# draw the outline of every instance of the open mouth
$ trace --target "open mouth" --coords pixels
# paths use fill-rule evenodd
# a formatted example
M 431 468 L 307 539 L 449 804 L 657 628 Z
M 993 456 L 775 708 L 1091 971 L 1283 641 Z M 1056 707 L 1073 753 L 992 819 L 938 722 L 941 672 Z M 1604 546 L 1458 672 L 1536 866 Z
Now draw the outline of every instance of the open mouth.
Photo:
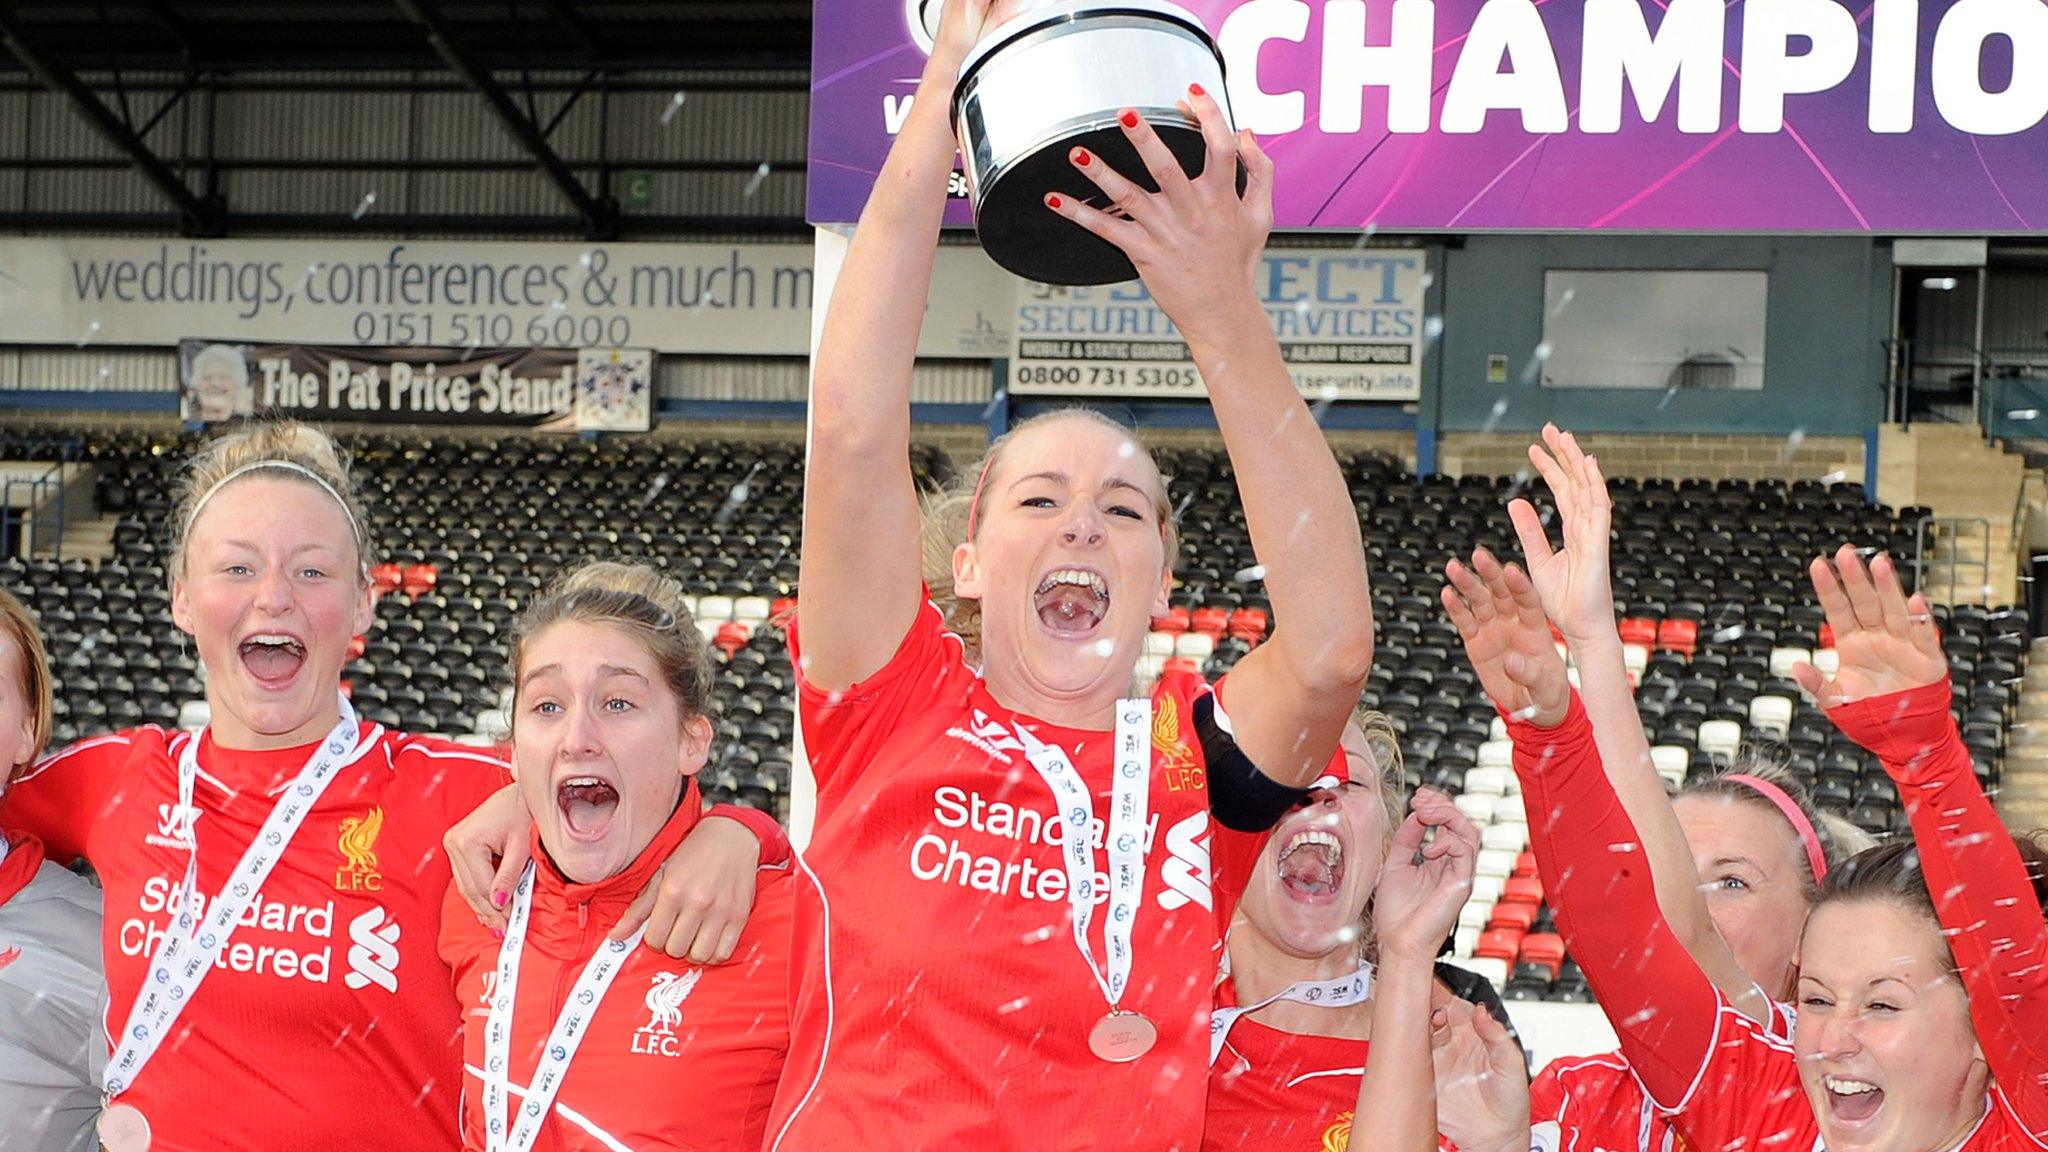
M 280 633 L 253 634 L 242 642 L 238 651 L 245 668 L 254 679 L 267 686 L 278 687 L 290 682 L 305 663 L 307 647 L 295 637 Z
M 1045 576 L 1034 592 L 1034 607 L 1043 626 L 1058 636 L 1077 637 L 1089 635 L 1101 624 L 1109 607 L 1110 595 L 1107 583 L 1100 574 L 1078 568 L 1065 568 L 1052 571 Z
M 1323 828 L 1309 827 L 1292 834 L 1283 845 L 1277 863 L 1282 888 L 1293 898 L 1307 902 L 1320 903 L 1334 899 L 1345 874 L 1345 862 L 1342 841 L 1333 833 Z
M 619 794 L 613 785 L 595 776 L 583 775 L 565 778 L 557 785 L 557 803 L 566 827 L 575 839 L 590 841 L 600 839 L 609 828 L 619 803 Z
M 1869 1120 L 1879 1111 L 1886 1095 L 1882 1089 L 1868 1082 L 1846 1077 L 1824 1076 L 1823 1081 L 1830 1117 L 1837 1122 L 1856 1124 Z

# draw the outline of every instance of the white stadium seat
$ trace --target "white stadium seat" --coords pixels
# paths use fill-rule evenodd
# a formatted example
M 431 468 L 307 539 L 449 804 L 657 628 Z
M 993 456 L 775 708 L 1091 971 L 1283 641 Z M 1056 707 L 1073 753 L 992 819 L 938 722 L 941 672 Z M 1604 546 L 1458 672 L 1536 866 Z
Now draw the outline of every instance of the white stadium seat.
M 1512 742 L 1504 737 L 1495 737 L 1480 745 L 1477 754 L 1477 762 L 1480 767 L 1512 771 Z M 1494 722 L 1501 723 L 1497 716 Z
M 1452 961 L 1456 966 L 1483 976 L 1498 990 L 1504 986 L 1511 969 L 1507 961 L 1493 958 L 1459 957 Z
M 1519 821 L 1507 822 L 1497 822 L 1482 829 L 1482 844 L 1484 848 L 1511 851 L 1518 853 L 1528 846 L 1529 836 L 1527 825 Z
M 1144 656 L 1155 656 L 1163 659 L 1172 655 L 1175 647 L 1175 636 L 1170 633 L 1153 631 L 1146 634 L 1142 651 Z
M 1207 634 L 1190 631 L 1179 636 L 1175 644 L 1175 655 L 1197 660 L 1205 660 L 1214 652 L 1215 638 Z
M 1658 745 L 1651 748 L 1650 755 L 1657 774 L 1675 789 L 1683 786 L 1689 771 L 1691 755 L 1686 748 L 1676 745 Z
M 1467 770 L 1463 787 L 1465 793 L 1499 796 L 1507 794 L 1513 775 L 1511 771 L 1501 766 L 1479 766 Z
M 1507 739 L 1506 721 L 1496 714 L 1490 721 L 1489 732 L 1489 741 L 1499 741 Z
M 1460 910 L 1459 923 L 1461 927 L 1469 926 L 1483 931 L 1491 916 L 1495 901 L 1489 900 L 1482 901 L 1475 896 L 1467 901 Z
M 1731 720 L 1708 720 L 1699 725 L 1697 745 L 1702 753 L 1731 758 L 1739 751 L 1742 740 L 1742 728 Z
M 1502 798 L 1496 806 L 1494 818 L 1496 823 L 1526 823 L 1526 808 L 1523 796 L 1518 792 L 1511 792 Z
M 732 596 L 722 595 L 706 595 L 698 598 L 698 606 L 694 614 L 699 623 L 708 621 L 716 623 L 722 623 L 733 618 L 734 602 Z
M 1518 853 L 1482 848 L 1475 862 L 1475 874 L 1508 877 L 1513 875 Z
M 1761 695 L 1752 699 L 1749 713 L 1750 729 L 1767 732 L 1781 739 L 1787 735 L 1794 711 L 1793 701 L 1787 697 L 1779 695 Z
M 1479 936 L 1483 930 L 1483 926 L 1471 926 L 1462 924 L 1454 931 L 1453 955 L 1459 957 L 1470 957 L 1475 949 Z
M 181 707 L 177 723 L 178 728 L 189 731 L 197 731 L 206 727 L 210 720 L 210 707 L 204 700 L 186 701 Z
M 1789 679 L 1793 678 L 1793 667 L 1799 663 L 1812 663 L 1815 654 L 1809 649 L 1794 647 L 1778 647 L 1772 649 L 1769 659 L 1769 673 L 1774 678 Z
M 769 618 L 772 608 L 771 600 L 764 596 L 753 595 L 740 597 L 734 599 L 733 618 L 750 624 L 759 625 L 765 623 Z
M 1504 889 L 1505 878 L 1493 876 L 1474 876 L 1470 900 L 1482 900 L 1491 904 L 1497 902 Z
M 1500 798 L 1498 794 L 1464 792 L 1454 798 L 1454 805 L 1476 824 L 1483 825 L 1490 824 L 1494 817 L 1494 811 Z
M 1839 667 L 1839 652 L 1834 648 L 1830 647 L 1816 652 L 1812 662 L 1819 671 L 1831 677 L 1835 674 Z

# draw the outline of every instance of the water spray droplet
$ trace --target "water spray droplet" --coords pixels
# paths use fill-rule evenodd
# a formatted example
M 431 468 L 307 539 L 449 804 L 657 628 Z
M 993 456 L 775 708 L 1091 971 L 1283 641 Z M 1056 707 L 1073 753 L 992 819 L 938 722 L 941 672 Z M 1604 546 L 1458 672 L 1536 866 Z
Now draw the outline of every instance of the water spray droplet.
M 679 90 L 674 93 L 670 102 L 665 106 L 660 114 L 659 121 L 664 126 L 668 125 L 685 104 L 686 92 Z
M 352 219 L 361 220 L 377 202 L 377 194 L 373 189 L 366 192 L 352 213 Z
M 769 162 L 763 161 L 758 166 L 749 181 L 743 193 L 743 198 L 751 199 L 757 192 L 770 173 L 771 167 Z

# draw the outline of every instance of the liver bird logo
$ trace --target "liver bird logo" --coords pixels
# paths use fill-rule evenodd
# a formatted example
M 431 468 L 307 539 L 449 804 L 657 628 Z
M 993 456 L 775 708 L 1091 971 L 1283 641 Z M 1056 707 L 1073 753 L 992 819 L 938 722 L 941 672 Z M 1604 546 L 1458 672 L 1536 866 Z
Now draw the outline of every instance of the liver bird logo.
M 1180 719 L 1176 700 L 1170 696 L 1162 696 L 1156 701 L 1152 729 L 1152 745 L 1162 758 L 1162 767 L 1169 769 L 1185 769 L 1193 765 L 1193 755 L 1182 739 Z
M 1322 1133 L 1321 1152 L 1343 1152 L 1348 1147 L 1354 1116 L 1352 1111 L 1345 1111 Z
M 363 817 L 347 817 L 340 822 L 339 847 L 346 860 L 348 871 L 363 873 L 377 870 L 378 860 L 374 847 L 383 825 L 384 815 L 380 807 L 372 807 Z
M 641 1030 L 660 1035 L 673 1035 L 674 1028 L 681 1023 L 683 1016 L 681 1005 L 688 997 L 701 977 L 701 968 L 680 974 L 664 972 L 654 974 L 651 979 L 651 989 L 645 994 L 644 1003 L 650 1014 L 650 1022 Z

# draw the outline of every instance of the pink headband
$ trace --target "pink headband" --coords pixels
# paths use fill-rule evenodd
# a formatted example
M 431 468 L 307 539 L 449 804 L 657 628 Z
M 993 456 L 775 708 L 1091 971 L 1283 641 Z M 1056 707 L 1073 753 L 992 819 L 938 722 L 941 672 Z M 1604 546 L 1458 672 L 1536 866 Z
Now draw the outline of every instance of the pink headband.
M 1784 790 L 1764 779 L 1749 774 L 1731 774 L 1722 778 L 1747 786 L 1774 805 L 1789 822 L 1802 842 L 1815 882 L 1823 881 L 1828 871 L 1817 831 L 1806 815 Z
M 966 541 L 970 542 L 974 539 L 979 501 L 993 455 L 984 458 L 971 499 L 966 531 Z

